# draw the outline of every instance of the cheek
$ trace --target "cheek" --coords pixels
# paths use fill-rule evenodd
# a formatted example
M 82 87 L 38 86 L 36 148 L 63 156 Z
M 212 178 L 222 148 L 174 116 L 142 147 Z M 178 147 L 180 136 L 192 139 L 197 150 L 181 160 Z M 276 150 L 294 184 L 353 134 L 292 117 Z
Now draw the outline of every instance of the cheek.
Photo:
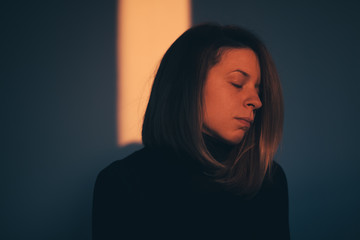
M 206 96 L 205 101 L 205 113 L 204 120 L 206 124 L 214 124 L 219 123 L 225 124 L 227 120 L 228 121 L 229 121 L 232 114 L 232 111 L 233 105 L 230 98 L 228 94 L 223 94 L 223 92 L 213 92 L 213 94 L 209 95 Z

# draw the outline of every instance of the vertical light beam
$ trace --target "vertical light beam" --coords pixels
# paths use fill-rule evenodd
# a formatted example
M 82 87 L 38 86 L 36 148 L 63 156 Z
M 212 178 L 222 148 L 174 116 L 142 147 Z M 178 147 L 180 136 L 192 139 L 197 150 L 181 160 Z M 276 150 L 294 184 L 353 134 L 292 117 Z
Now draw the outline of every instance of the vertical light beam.
M 130 143 L 141 143 L 141 130 L 143 118 L 149 97 L 154 75 L 161 58 L 167 49 L 176 38 L 190 26 L 191 22 L 191 0 L 118 0 L 117 61 L 117 137 L 118 145 L 123 146 Z

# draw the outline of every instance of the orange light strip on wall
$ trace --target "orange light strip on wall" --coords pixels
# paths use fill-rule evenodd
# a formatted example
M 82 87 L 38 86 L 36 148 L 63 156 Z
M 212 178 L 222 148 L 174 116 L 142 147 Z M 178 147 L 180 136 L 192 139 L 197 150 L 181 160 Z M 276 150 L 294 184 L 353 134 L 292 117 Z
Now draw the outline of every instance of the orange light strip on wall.
M 117 69 L 117 139 L 118 145 L 123 146 L 132 143 L 141 143 L 141 132 L 142 122 L 156 69 L 163 55 L 172 42 L 190 26 L 191 22 L 191 4 L 190 0 L 119 0 L 118 5 Z

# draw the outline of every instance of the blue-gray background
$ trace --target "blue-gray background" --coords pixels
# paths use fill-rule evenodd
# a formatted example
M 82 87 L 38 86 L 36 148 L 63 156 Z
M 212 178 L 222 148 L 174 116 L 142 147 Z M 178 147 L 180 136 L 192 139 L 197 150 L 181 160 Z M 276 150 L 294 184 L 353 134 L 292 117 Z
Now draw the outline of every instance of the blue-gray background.
M 1 5 L 0 89 L 1 111 L 0 173 L 1 190 L 0 239 L 90 239 L 92 191 L 97 173 L 109 163 L 130 153 L 136 146 L 119 149 L 116 144 L 115 110 L 116 90 L 115 48 L 116 26 L 116 1 L 87 1 L 12 1 Z M 359 7 L 356 1 L 267 1 L 193 0 L 193 24 L 208 21 L 241 25 L 257 33 L 268 46 L 278 67 L 283 86 L 285 101 L 285 120 L 283 144 L 277 158 L 287 174 L 289 189 L 291 234 L 293 239 L 360 239 L 360 164 L 359 143 L 360 101 L 358 97 L 360 86 L 359 76 L 360 62 L 360 26 Z

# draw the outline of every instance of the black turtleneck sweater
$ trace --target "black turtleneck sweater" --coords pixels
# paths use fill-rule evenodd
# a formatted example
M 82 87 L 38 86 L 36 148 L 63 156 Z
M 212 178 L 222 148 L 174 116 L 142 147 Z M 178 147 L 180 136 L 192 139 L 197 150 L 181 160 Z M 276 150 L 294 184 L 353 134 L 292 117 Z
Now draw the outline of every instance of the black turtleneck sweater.
M 246 200 L 230 192 L 224 190 L 207 175 L 203 173 L 203 170 L 198 162 L 188 157 L 177 155 L 170 150 L 149 148 L 145 147 L 122 160 L 116 161 L 100 172 L 95 185 L 93 207 L 93 239 L 166 239 L 290 239 L 288 217 L 288 195 L 286 178 L 282 169 L 277 163 L 273 164 L 271 180 L 266 179 L 257 195 L 250 200 Z M 224 160 L 231 150 L 232 146 L 206 135 L 204 136 L 205 142 L 211 154 L 219 161 Z

